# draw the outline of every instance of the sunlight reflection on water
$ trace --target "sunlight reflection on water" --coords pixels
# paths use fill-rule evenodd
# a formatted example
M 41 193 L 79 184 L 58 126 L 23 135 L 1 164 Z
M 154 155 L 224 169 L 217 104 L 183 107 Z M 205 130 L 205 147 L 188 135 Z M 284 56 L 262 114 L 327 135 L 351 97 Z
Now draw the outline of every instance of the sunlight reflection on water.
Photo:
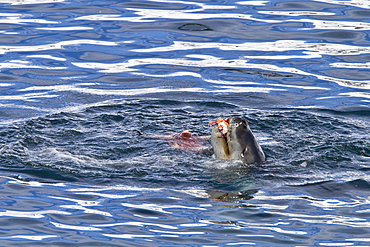
M 5 246 L 42 244 L 46 245 L 155 246 L 238 246 L 247 245 L 266 246 L 365 245 L 369 240 L 369 140 L 368 133 L 370 75 L 369 70 L 369 2 L 364 0 L 264 1 L 218 1 L 204 2 L 173 0 L 83 2 L 71 0 L 0 0 L 0 116 L 1 204 L 0 216 L 1 244 Z M 217 117 L 242 116 L 246 118 L 267 155 L 267 162 L 254 166 L 214 159 L 210 149 L 201 154 L 185 153 L 169 146 L 166 141 L 148 137 L 155 134 L 164 135 L 180 132 L 186 129 L 202 135 L 209 135 L 208 122 Z
M 316 198 L 307 194 L 286 194 L 276 195 L 274 191 L 265 190 L 254 195 L 252 199 L 235 204 L 228 203 L 223 205 L 222 202 L 209 199 L 202 199 L 203 203 L 195 203 L 194 198 L 201 198 L 208 193 L 200 190 L 178 190 L 124 186 L 78 186 L 65 183 L 47 184 L 34 181 L 27 182 L 3 177 L 10 184 L 26 186 L 27 190 L 32 193 L 33 188 L 38 188 L 38 195 L 47 196 L 47 201 L 53 204 L 53 208 L 60 208 L 64 211 L 51 209 L 47 210 L 30 210 L 4 211 L 0 217 L 19 217 L 33 219 L 50 218 L 50 224 L 56 229 L 82 232 L 95 238 L 99 235 L 115 239 L 142 239 L 142 241 L 156 241 L 162 237 L 171 238 L 185 237 L 186 242 L 188 237 L 210 234 L 214 237 L 218 236 L 215 226 L 228 225 L 229 233 L 239 232 L 232 237 L 225 233 L 221 233 L 229 245 L 238 242 L 231 238 L 248 239 L 259 239 L 258 243 L 273 243 L 276 235 L 289 236 L 299 239 L 299 236 L 309 236 L 312 230 L 304 227 L 294 227 L 297 223 L 313 225 L 364 227 L 370 227 L 367 219 L 337 212 L 334 208 L 352 208 L 360 213 L 366 212 L 358 209 L 367 207 L 368 201 L 361 197 L 357 200 L 337 199 Z M 26 235 L 17 234 L 12 236 L 4 236 L 0 239 L 25 239 L 35 241 L 46 240 L 51 241 L 59 235 L 48 235 L 37 233 Z M 201 218 L 197 223 L 187 223 L 176 220 L 183 212 L 191 213 Z M 61 215 L 80 217 L 86 214 L 86 220 L 83 224 L 77 225 L 68 220 L 61 218 Z M 244 214 L 250 214 L 250 219 L 238 219 L 238 208 L 245 206 Z M 100 215 L 105 218 L 106 223 L 97 223 L 96 219 L 89 222 L 89 216 Z M 270 216 L 261 222 L 257 216 L 259 211 Z M 366 238 L 347 238 L 347 242 L 366 241 Z M 158 203 L 141 203 L 144 197 L 146 201 L 161 198 Z M 211 212 L 224 220 L 219 222 L 214 218 L 208 219 Z M 58 191 L 63 192 L 65 196 L 51 196 Z M 311 214 L 309 208 L 316 209 L 317 215 Z M 171 224 L 160 223 L 171 219 L 175 221 Z M 111 213 L 101 211 L 113 206 L 115 210 L 109 209 Z M 299 211 L 291 210 L 299 205 L 303 206 Z M 24 197 L 31 202 L 38 198 Z M 253 229 L 261 234 L 251 233 L 248 229 Z M 85 196 L 91 199 L 74 199 Z M 184 197 L 191 201 L 184 202 Z M 255 240 L 248 243 L 255 244 Z M 63 201 L 69 203 L 64 205 Z

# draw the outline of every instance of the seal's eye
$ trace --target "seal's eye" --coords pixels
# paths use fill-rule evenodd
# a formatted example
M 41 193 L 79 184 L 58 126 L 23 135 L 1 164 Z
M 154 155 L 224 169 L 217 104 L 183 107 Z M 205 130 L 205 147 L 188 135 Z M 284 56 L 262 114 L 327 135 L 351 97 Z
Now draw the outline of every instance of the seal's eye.
M 246 129 L 248 125 L 246 121 L 244 120 L 241 121 L 237 123 L 234 123 L 234 128 L 242 129 Z

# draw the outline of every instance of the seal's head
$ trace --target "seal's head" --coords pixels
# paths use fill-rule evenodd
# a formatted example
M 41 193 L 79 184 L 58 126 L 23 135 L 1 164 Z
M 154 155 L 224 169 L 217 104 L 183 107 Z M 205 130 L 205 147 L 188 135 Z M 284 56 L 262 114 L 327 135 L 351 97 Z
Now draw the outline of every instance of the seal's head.
M 265 161 L 265 156 L 261 148 L 250 129 L 248 124 L 246 120 L 242 118 L 236 117 L 232 117 L 234 118 L 224 120 L 220 119 L 209 123 L 212 124 L 217 122 L 218 126 L 212 129 L 211 142 L 216 158 L 221 159 L 240 160 L 246 163 L 250 163 L 261 162 Z

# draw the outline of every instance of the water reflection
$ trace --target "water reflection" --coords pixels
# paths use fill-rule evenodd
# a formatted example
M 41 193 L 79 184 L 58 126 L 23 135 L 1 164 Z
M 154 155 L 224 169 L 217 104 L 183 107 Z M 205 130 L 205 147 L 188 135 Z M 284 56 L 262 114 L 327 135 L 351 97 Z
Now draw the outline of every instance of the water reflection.
M 7 3 L 13 5 L 19 5 L 36 4 L 54 3 L 62 2 L 65 2 L 65 0 L 19 0 L 15 1 L 9 0 L 1 0 L 0 3 Z
M 368 54 L 370 50 L 370 47 L 366 46 L 358 46 L 330 43 L 315 43 L 297 40 L 279 40 L 272 42 L 257 42 L 235 43 L 215 43 L 209 42 L 205 43 L 199 42 L 194 42 L 174 41 L 172 45 L 152 48 L 138 49 L 132 49 L 133 52 L 161 52 L 176 51 L 202 49 L 215 49 L 229 51 L 260 51 L 267 52 L 272 51 L 277 52 L 298 51 L 317 52 L 321 55 L 355 55 Z M 269 58 L 274 60 L 274 55 Z
M 102 96 L 117 97 L 153 93 L 167 94 L 174 91 L 211 94 L 258 93 L 276 96 L 295 94 L 297 98 L 307 97 L 306 105 L 324 104 L 333 104 L 326 99 L 341 99 L 346 94 L 348 101 L 357 101 L 351 95 L 363 95 L 360 90 L 369 89 L 366 56 L 370 51 L 364 31 L 369 29 L 369 24 L 362 20 L 368 7 L 360 1 L 315 1 L 309 5 L 304 3 L 294 4 L 288 2 L 272 4 L 266 1 L 241 1 L 234 3 L 205 3 L 181 1 L 159 1 L 114 3 L 106 7 L 76 5 L 72 15 L 62 1 L 44 1 L 40 3 L 55 3 L 48 7 L 48 18 L 42 18 L 45 12 L 43 5 L 35 2 L 33 11 L 18 13 L 22 9 L 18 5 L 28 4 L 33 1 L 20 1 L 5 6 L 0 23 L 14 25 L 1 31 L 4 43 L 0 48 L 0 53 L 5 56 L 0 66 L 5 76 L 13 75 L 13 81 L 27 82 L 17 85 L 17 89 L 4 88 L 5 92 L 0 99 L 11 102 L 15 108 L 44 112 L 50 105 L 37 107 L 33 103 L 48 100 L 61 107 L 60 97 L 67 97 L 72 105 L 88 101 L 97 100 Z M 115 81 L 105 81 L 106 74 L 116 74 Z M 341 4 L 358 8 L 348 12 Z M 42 90 L 31 94 L 22 93 L 36 90 Z M 39 89 L 27 83 L 40 85 Z M 38 38 L 34 37 L 28 33 L 36 33 Z M 37 26 L 28 27 L 31 22 Z M 136 85 L 132 80 L 141 81 Z M 341 87 L 332 87 L 333 83 Z
M 160 241 L 164 238 L 172 239 L 181 237 L 183 241 L 195 241 L 196 236 L 210 235 L 214 237 L 222 236 L 228 244 L 237 243 L 273 243 L 278 238 L 289 236 L 291 243 L 302 241 L 302 237 L 317 234 L 320 227 L 324 225 L 330 227 L 334 232 L 338 226 L 355 227 L 360 229 L 370 227 L 367 219 L 361 216 L 369 212 L 365 209 L 369 202 L 364 196 L 358 193 L 349 199 L 345 197 L 329 198 L 324 198 L 319 195 L 320 186 L 330 187 L 340 186 L 344 191 L 357 185 L 365 189 L 367 185 L 359 180 L 349 182 L 341 185 L 335 182 L 298 185 L 299 186 L 266 189 L 262 191 L 252 190 L 225 192 L 218 190 L 173 189 L 136 187 L 124 185 L 112 186 L 91 186 L 63 183 L 44 183 L 32 180 L 17 179 L 2 177 L 2 186 L 14 185 L 23 186 L 23 192 L 39 193 L 37 197 L 22 197 L 30 203 L 35 205 L 46 200 L 50 203 L 50 210 L 6 210 L 1 214 L 0 218 L 12 218 L 16 217 L 39 220 L 53 229 L 63 233 L 59 235 L 34 233 L 26 234 L 15 234 L 0 237 L 3 241 L 12 239 L 43 240 L 52 241 L 57 235 L 59 239 L 67 239 L 72 232 L 79 232 L 91 238 L 130 239 L 145 241 Z M 345 241 L 365 241 L 367 238 L 349 238 Z M 185 212 L 190 218 L 181 217 Z
M 75 19 L 78 20 L 82 20 L 105 21 L 116 21 L 139 22 L 153 22 L 157 20 L 164 19 L 178 19 L 189 20 L 212 19 L 220 19 L 218 18 L 227 19 L 235 19 L 250 20 L 269 23 L 277 23 L 281 22 L 276 20 L 262 19 L 255 18 L 251 15 L 249 15 L 238 13 L 202 13 L 202 11 L 207 12 L 208 9 L 214 10 L 219 9 L 233 9 L 237 7 L 233 6 L 222 6 L 208 5 L 200 4 L 202 5 L 200 9 L 174 10 L 162 10 L 156 9 L 154 12 L 152 9 L 126 8 L 126 10 L 132 11 L 132 13 L 137 16 L 128 17 L 115 14 L 107 15 L 94 15 L 82 16 Z
M 24 17 L 33 17 L 29 15 L 16 14 L 0 13 L 0 16 L 6 17 L 4 18 L 0 18 L 0 23 L 9 24 L 25 24 L 29 23 L 46 24 L 58 24 L 59 22 L 54 21 L 50 21 L 43 19 L 37 19 L 31 18 L 29 19 Z M 17 34 L 17 32 L 8 33 L 9 34 Z M 3 1 L 0 2 L 1 4 Z
M 262 14 L 275 15 L 292 16 L 304 16 L 309 15 L 307 16 L 316 15 L 322 16 L 331 15 L 335 15 L 335 13 L 331 12 L 324 12 L 306 11 L 260 11 L 258 12 Z
M 59 42 L 48 44 L 41 45 L 25 46 L 3 46 L 5 45 L 0 46 L 0 54 L 4 54 L 14 52 L 33 52 L 37 51 L 38 52 L 48 50 L 57 50 L 62 49 L 67 46 L 73 46 L 85 44 L 92 45 L 114 46 L 119 45 L 115 42 L 92 40 L 85 39 L 83 40 L 61 41 Z M 123 41 L 123 43 L 131 43 L 131 41 Z M 17 68 L 19 67 L 15 66 L 13 67 Z M 22 61 L 25 62 L 27 61 Z
M 59 236 L 57 235 L 36 235 L 38 236 L 32 235 L 15 235 L 11 236 L 5 237 L 0 237 L 0 239 L 13 239 L 17 240 L 18 239 L 23 239 L 35 241 L 40 241 L 45 240 L 51 238 L 56 238 Z
M 368 38 L 369 5 L 367 1 L 354 0 L 200 2 L 175 0 L 107 2 L 91 2 L 52 0 L 0 1 L 1 46 L 0 145 L 1 168 L 4 175 L 0 180 L 2 234 L 0 238 L 3 245 L 35 245 L 35 240 L 51 246 L 72 243 L 79 245 L 89 243 L 104 246 L 111 243 L 119 246 L 146 245 L 203 245 L 207 246 L 250 245 L 263 246 L 362 245 L 369 241 L 369 194 L 368 173 L 369 153 L 368 122 L 370 102 L 368 64 L 370 49 Z M 268 157 L 268 162 L 252 168 L 215 160 L 210 153 L 193 155 L 172 149 L 164 141 L 135 136 L 137 130 L 151 134 L 168 134 L 190 129 L 197 133 L 208 134 L 206 123 L 218 115 L 243 115 L 251 122 Z
M 231 191 L 211 190 L 206 190 L 207 195 L 208 193 L 209 198 L 216 200 L 214 201 L 226 202 L 230 202 L 237 203 L 237 202 L 249 200 L 254 198 L 254 196 L 252 196 L 258 192 L 258 190 L 252 189 L 254 190 L 238 191 Z
M 187 31 L 214 31 L 211 28 L 205 25 L 197 23 L 186 23 L 188 24 L 184 24 L 177 28 L 180 30 Z
M 346 1 L 330 0 L 314 0 L 317 2 L 321 2 L 328 3 L 336 5 L 338 4 L 343 5 L 353 6 L 363 8 L 368 9 L 370 8 L 369 3 L 363 0 L 350 0 Z

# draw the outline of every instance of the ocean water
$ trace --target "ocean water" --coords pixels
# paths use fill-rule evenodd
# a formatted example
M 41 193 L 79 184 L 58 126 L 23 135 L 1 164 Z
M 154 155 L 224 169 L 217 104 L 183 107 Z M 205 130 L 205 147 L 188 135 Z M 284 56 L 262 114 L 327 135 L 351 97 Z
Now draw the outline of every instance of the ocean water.
M 0 0 L 0 246 L 370 246 L 370 62 L 370 3 L 361 0 L 241 1 L 192 1 L 170 0 L 122 1 L 33 0 Z M 208 142 L 203 153 L 191 153 L 171 147 L 166 141 L 152 136 L 179 133 L 185 130 L 205 136 L 210 134 L 209 121 L 238 115 L 247 119 L 267 158 L 266 162 L 251 165 L 214 159 Z

